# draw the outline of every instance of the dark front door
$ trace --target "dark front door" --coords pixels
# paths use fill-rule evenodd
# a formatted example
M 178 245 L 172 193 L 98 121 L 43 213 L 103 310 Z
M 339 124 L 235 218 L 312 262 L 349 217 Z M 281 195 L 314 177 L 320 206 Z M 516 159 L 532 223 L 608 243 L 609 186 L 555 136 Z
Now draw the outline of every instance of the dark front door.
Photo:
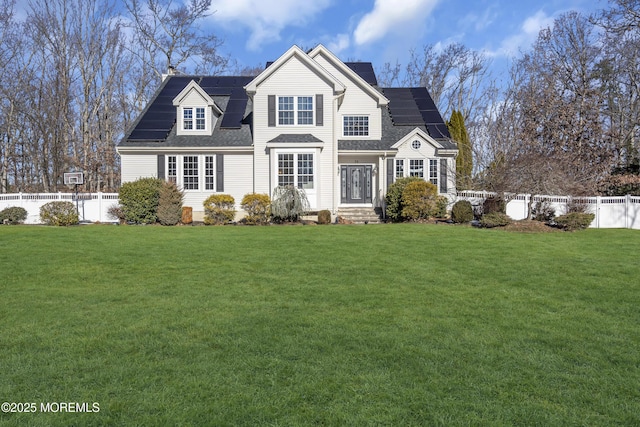
M 341 203 L 372 203 L 372 165 L 343 165 L 341 168 Z

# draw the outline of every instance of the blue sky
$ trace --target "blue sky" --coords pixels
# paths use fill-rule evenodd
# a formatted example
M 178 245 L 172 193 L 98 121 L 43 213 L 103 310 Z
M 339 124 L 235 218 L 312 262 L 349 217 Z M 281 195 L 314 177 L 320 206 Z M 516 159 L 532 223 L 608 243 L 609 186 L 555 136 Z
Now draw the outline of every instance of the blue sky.
M 475 1 L 453 0 L 212 0 L 213 13 L 208 19 L 213 31 L 225 40 L 223 49 L 244 66 L 256 66 L 277 58 L 294 44 L 308 49 L 321 42 L 343 60 L 371 61 L 377 69 L 386 62 L 406 64 L 411 48 L 419 49 L 426 44 L 441 46 L 458 41 L 471 49 L 484 51 L 492 60 L 497 74 L 506 69 L 509 59 L 517 55 L 519 49 L 528 49 L 537 36 L 540 29 L 552 25 L 554 18 L 573 9 L 586 14 L 608 6 L 605 0 L 479 0 Z

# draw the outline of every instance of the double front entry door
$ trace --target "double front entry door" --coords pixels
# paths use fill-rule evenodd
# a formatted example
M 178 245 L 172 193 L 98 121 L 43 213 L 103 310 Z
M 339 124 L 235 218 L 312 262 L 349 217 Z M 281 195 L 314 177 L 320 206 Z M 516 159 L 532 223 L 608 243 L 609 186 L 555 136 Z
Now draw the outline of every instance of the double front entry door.
M 361 203 L 372 203 L 372 165 L 341 165 L 341 203 L 350 203 L 354 204 Z

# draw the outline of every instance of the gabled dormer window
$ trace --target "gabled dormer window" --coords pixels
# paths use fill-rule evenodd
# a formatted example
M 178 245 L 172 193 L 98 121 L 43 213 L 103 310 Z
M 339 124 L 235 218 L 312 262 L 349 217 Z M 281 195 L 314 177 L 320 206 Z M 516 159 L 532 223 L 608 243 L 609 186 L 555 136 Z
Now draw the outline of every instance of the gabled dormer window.
M 183 107 L 183 130 L 194 130 L 194 120 L 195 122 L 195 130 L 206 130 L 206 122 L 205 107 Z

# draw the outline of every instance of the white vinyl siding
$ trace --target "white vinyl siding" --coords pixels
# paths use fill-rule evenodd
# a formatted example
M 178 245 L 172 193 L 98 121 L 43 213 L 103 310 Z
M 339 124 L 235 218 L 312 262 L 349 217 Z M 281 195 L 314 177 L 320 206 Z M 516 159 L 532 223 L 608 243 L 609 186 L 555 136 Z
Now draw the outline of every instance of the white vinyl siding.
M 152 177 L 157 177 L 158 175 L 157 154 L 123 154 L 121 157 L 121 181 L 122 183 L 135 181 L 141 178 Z

